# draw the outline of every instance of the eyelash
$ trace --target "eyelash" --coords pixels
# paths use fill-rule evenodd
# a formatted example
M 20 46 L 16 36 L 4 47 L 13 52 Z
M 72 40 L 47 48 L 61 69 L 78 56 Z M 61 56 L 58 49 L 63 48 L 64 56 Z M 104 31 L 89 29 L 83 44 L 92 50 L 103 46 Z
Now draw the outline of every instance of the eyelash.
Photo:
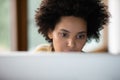
M 66 37 L 64 38 L 68 37 L 68 34 L 66 33 L 60 33 L 58 34 L 62 37 Z
M 85 38 L 85 35 L 77 35 L 77 39 L 81 39 Z

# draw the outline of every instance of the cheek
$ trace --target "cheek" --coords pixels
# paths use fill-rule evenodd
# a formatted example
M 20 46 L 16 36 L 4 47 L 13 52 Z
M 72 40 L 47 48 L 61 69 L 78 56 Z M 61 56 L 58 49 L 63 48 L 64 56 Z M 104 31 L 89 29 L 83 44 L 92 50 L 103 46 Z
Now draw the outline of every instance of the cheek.
M 76 45 L 77 49 L 82 49 L 84 46 L 86 42 L 86 40 L 81 40 L 83 41 L 79 41 L 76 43 L 77 47 Z
M 62 51 L 64 48 L 65 44 L 65 40 L 61 39 L 59 36 L 55 35 L 53 37 L 53 44 L 55 51 Z

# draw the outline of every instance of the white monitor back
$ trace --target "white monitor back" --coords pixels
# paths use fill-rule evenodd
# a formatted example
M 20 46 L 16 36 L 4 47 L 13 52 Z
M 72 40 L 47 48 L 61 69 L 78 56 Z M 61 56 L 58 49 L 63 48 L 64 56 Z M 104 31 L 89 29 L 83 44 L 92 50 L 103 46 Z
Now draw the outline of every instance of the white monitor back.
M 81 53 L 83 54 L 73 53 L 66 54 L 60 53 L 52 53 L 30 54 L 23 53 L 23 54 L 18 53 L 20 54 L 15 53 L 17 54 L 13 54 L 5 55 L 6 54 L 0 55 L 0 80 L 120 80 L 120 55 L 117 56 L 108 54 L 102 54 L 104 53 L 98 54 L 88 54 Z

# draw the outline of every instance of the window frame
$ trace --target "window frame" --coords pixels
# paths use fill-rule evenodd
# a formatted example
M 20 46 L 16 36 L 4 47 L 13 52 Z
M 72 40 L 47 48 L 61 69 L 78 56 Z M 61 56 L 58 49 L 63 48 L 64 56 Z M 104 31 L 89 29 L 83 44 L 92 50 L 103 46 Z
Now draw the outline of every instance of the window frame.
M 27 51 L 28 47 L 27 44 L 28 46 L 27 38 L 28 40 L 27 35 L 28 37 L 27 32 L 27 0 L 12 0 L 11 3 L 11 17 L 12 15 L 11 20 L 12 18 L 11 23 L 11 50 L 14 51 Z

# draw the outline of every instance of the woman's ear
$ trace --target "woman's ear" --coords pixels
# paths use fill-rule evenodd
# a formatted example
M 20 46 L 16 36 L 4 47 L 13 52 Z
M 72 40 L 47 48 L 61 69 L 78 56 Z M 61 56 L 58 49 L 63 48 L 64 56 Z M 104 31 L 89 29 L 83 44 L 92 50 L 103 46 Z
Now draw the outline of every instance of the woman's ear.
M 51 40 L 53 38 L 53 34 L 52 30 L 49 30 L 48 32 L 48 36 Z

